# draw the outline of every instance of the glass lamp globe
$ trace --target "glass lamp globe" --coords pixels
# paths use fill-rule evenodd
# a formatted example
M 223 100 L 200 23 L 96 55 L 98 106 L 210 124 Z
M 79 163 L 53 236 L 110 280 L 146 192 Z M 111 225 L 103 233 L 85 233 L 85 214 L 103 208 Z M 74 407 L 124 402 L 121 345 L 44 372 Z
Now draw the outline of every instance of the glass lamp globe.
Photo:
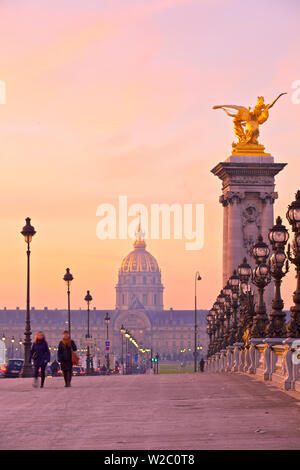
M 263 239 L 262 235 L 259 235 L 258 238 L 257 242 L 255 244 L 252 248 L 252 255 L 255 259 L 257 263 L 259 263 L 264 262 L 269 255 L 270 251 L 267 245 L 263 240 Z
M 288 208 L 288 210 L 286 216 L 290 224 L 292 225 L 293 231 L 298 231 L 300 228 L 300 189 L 296 194 L 295 199 Z
M 272 255 L 271 260 L 272 265 L 277 268 L 282 268 L 286 259 L 286 255 L 285 255 L 284 251 L 277 251 Z
M 266 264 L 262 263 L 256 268 L 255 273 L 258 278 L 264 278 L 268 275 L 269 271 L 268 266 Z
M 282 221 L 281 217 L 277 217 L 276 222 L 276 223 L 269 232 L 268 237 L 273 247 L 284 246 L 287 242 L 289 237 L 289 233 L 284 225 L 282 225 Z
M 243 262 L 238 267 L 238 275 L 240 279 L 249 279 L 249 278 L 251 274 L 251 267 L 247 262 L 246 256 L 245 258 L 244 256 Z

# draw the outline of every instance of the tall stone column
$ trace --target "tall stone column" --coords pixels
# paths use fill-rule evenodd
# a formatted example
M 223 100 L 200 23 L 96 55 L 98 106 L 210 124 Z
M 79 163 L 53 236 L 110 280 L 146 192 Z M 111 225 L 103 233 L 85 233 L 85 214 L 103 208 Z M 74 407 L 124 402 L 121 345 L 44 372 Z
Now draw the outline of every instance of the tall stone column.
M 220 201 L 224 207 L 223 232 L 223 285 L 232 274 L 232 273 L 242 261 L 245 255 L 250 265 L 254 266 L 254 260 L 250 257 L 251 249 L 259 234 L 263 235 L 264 241 L 268 242 L 267 235 L 274 222 L 274 202 L 277 197 L 275 190 L 275 176 L 285 167 L 286 163 L 274 163 L 274 157 L 266 155 L 232 155 L 212 169 L 212 173 L 222 180 L 222 194 Z M 269 309 L 273 294 L 271 285 L 266 292 L 266 304 Z
M 223 196 L 221 196 L 220 201 L 222 204 L 224 209 L 223 212 L 223 242 L 224 240 L 223 247 L 223 285 L 225 284 L 226 280 L 224 277 L 224 273 L 227 273 L 228 269 L 227 262 L 227 257 L 228 237 L 228 204 L 227 200 L 223 199 L 222 200 Z

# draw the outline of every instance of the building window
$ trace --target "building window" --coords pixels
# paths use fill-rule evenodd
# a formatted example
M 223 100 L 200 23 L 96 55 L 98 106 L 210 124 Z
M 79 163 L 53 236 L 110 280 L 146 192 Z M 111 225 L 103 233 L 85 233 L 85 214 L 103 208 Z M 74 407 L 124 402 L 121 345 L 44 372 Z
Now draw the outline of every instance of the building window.
M 147 305 L 147 294 L 143 294 L 143 304 L 146 305 Z
M 146 277 L 143 277 L 143 284 L 146 284 L 147 280 L 146 281 Z
M 122 303 L 124 306 L 125 302 L 125 296 L 126 295 L 122 294 Z
M 135 284 L 136 284 L 136 277 L 133 277 L 132 279 L 132 283 Z
M 155 284 L 155 277 L 153 277 L 152 280 L 152 284 Z
M 153 298 L 153 302 L 155 306 L 157 303 L 157 298 L 156 294 L 154 294 Z

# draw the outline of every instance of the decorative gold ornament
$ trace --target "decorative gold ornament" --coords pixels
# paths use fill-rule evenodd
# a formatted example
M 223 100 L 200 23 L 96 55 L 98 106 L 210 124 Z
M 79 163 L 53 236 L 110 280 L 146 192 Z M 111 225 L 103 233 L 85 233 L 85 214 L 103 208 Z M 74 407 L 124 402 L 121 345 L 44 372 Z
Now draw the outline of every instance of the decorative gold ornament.
M 271 104 L 264 104 L 264 97 L 258 96 L 256 104 L 251 111 L 251 107 L 247 108 L 243 106 L 231 105 L 219 105 L 213 106 L 213 109 L 222 109 L 229 116 L 233 118 L 234 130 L 235 135 L 238 137 L 238 143 L 233 142 L 232 145 L 233 150 L 232 155 L 271 155 L 264 152 L 264 146 L 259 144 L 258 140 L 259 132 L 259 125 L 263 124 L 269 117 L 269 110 L 276 102 L 280 97 L 287 93 L 281 93 Z M 226 108 L 237 110 L 237 114 L 230 113 Z
M 146 249 L 146 243 L 144 239 L 145 235 L 142 229 L 141 224 L 141 213 L 140 218 L 137 230 L 135 234 L 136 238 L 134 245 L 134 250 L 129 253 L 123 260 L 121 266 L 121 272 L 126 273 L 132 272 L 135 273 L 139 272 L 148 273 L 155 273 L 159 272 L 159 268 L 158 264 L 156 260 Z

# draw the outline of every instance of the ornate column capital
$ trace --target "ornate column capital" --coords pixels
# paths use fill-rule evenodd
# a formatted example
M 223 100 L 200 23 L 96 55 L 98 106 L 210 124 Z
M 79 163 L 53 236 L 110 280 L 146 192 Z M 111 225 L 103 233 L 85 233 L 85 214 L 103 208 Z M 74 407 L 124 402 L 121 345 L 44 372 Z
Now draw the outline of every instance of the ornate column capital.
M 259 198 L 263 203 L 267 203 L 268 200 L 271 203 L 269 204 L 274 204 L 275 201 L 278 197 L 278 193 L 276 192 L 260 192 L 259 194 Z
M 239 192 L 227 191 L 226 194 L 221 195 L 219 199 L 219 202 L 225 207 L 229 205 L 229 204 L 233 204 L 235 201 L 238 205 L 245 197 L 245 193 L 243 192 Z

